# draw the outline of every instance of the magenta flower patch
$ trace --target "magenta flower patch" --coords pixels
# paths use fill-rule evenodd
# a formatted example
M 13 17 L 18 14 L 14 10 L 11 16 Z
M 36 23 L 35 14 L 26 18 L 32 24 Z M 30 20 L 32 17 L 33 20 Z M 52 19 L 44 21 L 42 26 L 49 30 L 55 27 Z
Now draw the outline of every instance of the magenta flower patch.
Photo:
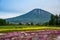
M 0 34 L 0 40 L 60 40 L 60 30 L 38 30 L 34 31 L 23 31 L 13 32 L 1 33 Z

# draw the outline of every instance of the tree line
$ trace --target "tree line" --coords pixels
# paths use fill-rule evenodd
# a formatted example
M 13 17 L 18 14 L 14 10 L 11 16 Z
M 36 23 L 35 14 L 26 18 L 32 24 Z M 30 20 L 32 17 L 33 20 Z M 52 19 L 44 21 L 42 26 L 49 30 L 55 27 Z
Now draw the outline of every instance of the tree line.
M 0 19 L 0 25 L 6 25 L 7 24 L 6 20 L 2 19 Z
M 49 25 L 60 25 L 60 15 L 51 15 L 51 18 L 49 22 Z
M 52 25 L 53 26 L 55 25 L 58 26 L 56 25 L 60 26 L 60 15 L 58 16 L 59 15 L 55 15 L 51 14 L 51 16 L 49 22 L 47 22 L 43 24 L 42 25 Z M 12 23 L 8 22 L 4 19 L 0 19 L 0 25 L 16 25 L 14 24 L 23 25 L 40 25 L 42 24 L 36 23 L 38 24 L 35 24 L 31 22 L 32 23 L 26 23 L 26 24 L 19 22 L 21 23 Z

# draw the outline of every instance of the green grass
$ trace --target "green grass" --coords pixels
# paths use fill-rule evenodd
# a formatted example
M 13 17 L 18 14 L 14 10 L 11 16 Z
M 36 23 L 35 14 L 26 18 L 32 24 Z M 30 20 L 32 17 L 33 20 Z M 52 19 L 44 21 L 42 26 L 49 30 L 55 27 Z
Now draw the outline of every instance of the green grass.
M 60 28 L 60 27 L 50 26 L 42 26 L 32 25 L 34 26 L 28 25 L 30 26 L 26 25 L 13 25 L 15 26 L 9 25 L 11 26 L 0 26 L 0 32 L 4 32 L 15 31 L 20 31 L 25 30 L 23 31 L 28 30 L 46 30 L 48 29 L 57 30 L 55 29 L 59 30 Z

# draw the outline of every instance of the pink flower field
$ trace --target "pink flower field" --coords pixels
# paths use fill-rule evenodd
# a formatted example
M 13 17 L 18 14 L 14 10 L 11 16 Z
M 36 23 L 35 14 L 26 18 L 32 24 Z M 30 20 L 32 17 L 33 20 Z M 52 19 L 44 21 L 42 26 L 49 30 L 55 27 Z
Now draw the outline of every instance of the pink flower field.
M 12 32 L 0 33 L 0 40 L 60 40 L 60 30 L 33 30 L 35 31 L 29 30 L 31 31 L 18 31 L 14 32 L 16 31 Z

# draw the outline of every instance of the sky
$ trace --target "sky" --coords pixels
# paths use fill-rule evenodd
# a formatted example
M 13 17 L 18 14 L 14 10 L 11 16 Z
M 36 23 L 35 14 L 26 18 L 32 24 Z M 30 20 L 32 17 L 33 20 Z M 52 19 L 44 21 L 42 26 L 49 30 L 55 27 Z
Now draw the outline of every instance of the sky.
M 60 14 L 60 0 L 0 0 L 0 18 L 4 18 L 3 19 L 7 18 L 14 17 L 25 14 L 26 13 L 36 8 L 42 9 L 47 11 L 53 14 Z

